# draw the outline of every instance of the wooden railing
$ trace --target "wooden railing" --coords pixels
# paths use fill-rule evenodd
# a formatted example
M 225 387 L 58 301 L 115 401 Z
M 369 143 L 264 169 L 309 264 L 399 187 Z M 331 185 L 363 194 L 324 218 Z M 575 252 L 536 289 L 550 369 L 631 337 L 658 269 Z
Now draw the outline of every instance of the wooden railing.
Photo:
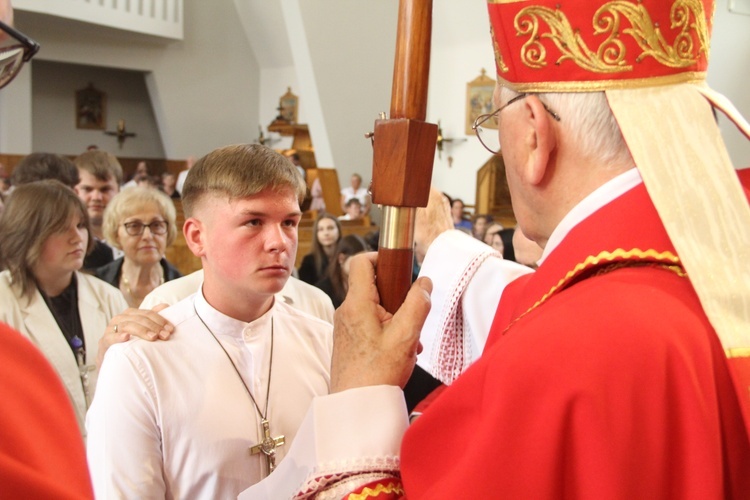
M 177 40 L 183 40 L 183 0 L 13 0 L 14 9 L 61 17 L 87 23 Z

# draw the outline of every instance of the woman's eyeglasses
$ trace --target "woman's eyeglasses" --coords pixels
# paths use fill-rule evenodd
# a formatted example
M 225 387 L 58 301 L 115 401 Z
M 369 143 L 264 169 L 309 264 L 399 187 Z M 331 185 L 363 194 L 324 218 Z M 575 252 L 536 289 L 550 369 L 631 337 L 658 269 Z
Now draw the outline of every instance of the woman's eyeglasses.
M 132 236 L 138 236 L 142 234 L 147 226 L 153 235 L 162 235 L 167 233 L 167 222 L 162 220 L 152 221 L 150 224 L 145 224 L 139 221 L 128 222 L 123 224 L 127 233 Z

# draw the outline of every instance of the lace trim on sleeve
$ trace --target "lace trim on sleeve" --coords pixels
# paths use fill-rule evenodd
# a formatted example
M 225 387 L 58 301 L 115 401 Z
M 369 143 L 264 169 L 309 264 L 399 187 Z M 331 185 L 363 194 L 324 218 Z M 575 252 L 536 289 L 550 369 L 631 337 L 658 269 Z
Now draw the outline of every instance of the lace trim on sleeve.
M 468 285 L 483 262 L 491 256 L 500 256 L 493 250 L 480 253 L 469 262 L 453 287 L 451 296 L 446 302 L 439 322 L 440 336 L 432 355 L 433 376 L 445 384 L 450 385 L 474 359 L 474 355 L 471 351 L 471 343 L 465 333 L 462 300 L 463 295 Z

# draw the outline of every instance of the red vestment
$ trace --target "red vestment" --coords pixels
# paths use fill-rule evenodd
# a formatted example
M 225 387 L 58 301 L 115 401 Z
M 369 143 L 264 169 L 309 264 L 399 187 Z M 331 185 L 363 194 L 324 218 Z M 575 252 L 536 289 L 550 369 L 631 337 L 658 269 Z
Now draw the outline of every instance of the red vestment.
M 688 279 L 683 274 L 674 249 L 642 184 L 605 206 L 574 227 L 535 273 L 512 282 L 503 294 L 483 356 L 444 391 L 406 433 L 401 450 L 402 477 L 407 498 L 679 499 L 750 498 L 750 445 L 722 346 L 706 317 Z M 722 262 L 706 262 L 710 266 L 720 266 Z
M 3 382 L 0 397 L 3 406 L 0 418 L 0 493 L 3 498 L 92 499 L 93 494 L 87 466 L 83 442 L 71 403 L 57 374 L 39 351 L 25 338 L 4 323 L 0 323 L 0 378 Z

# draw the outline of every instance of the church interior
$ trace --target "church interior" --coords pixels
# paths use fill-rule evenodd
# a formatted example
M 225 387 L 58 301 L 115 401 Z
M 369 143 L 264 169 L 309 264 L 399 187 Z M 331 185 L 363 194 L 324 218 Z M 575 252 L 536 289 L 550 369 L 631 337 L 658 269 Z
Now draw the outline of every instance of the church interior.
M 0 0 L 0 182 L 0 338 L 0 375 L 6 407 L 0 449 L 0 490 L 61 499 L 63 490 L 81 489 L 82 498 L 107 497 L 237 498 L 289 498 L 272 491 L 298 491 L 293 498 L 405 498 L 473 498 L 514 497 L 614 497 L 678 498 L 681 493 L 743 499 L 750 490 L 748 433 L 750 362 L 746 268 L 749 211 L 750 143 L 721 112 L 722 101 L 694 82 L 704 81 L 750 118 L 750 0 L 716 0 L 710 43 L 702 14 L 691 25 L 679 8 L 702 13 L 711 0 L 670 0 L 666 16 L 684 29 L 670 45 L 646 10 L 664 8 L 660 0 L 602 0 L 607 6 L 572 2 L 578 14 L 594 11 L 594 37 L 602 10 L 628 8 L 628 29 L 612 16 L 608 38 L 594 51 L 553 1 L 503 0 Z M 419 61 L 404 72 L 403 4 L 431 4 L 428 66 Z M 525 44 L 498 20 L 517 20 L 545 11 L 550 32 L 531 32 Z M 611 56 L 623 31 L 640 50 L 633 62 Z M 658 55 L 657 74 L 609 77 Z M 34 157 L 47 157 L 43 179 L 17 179 Z M 495 87 L 501 71 L 523 76 L 503 88 Z M 561 50 L 558 61 L 548 58 L 542 37 Z M 525 50 L 534 44 L 543 54 L 529 64 Z M 416 79 L 428 83 L 411 94 L 402 91 Z M 688 57 L 671 57 L 684 43 Z
M 376 2 L 276 0 L 218 0 L 70 1 L 14 0 L 16 26 L 40 42 L 41 50 L 0 97 L 0 159 L 8 173 L 19 159 L 30 152 L 52 152 L 73 157 L 93 144 L 118 156 L 128 178 L 139 161 L 147 161 L 155 173 L 182 171 L 187 158 L 197 158 L 225 144 L 261 142 L 280 151 L 299 150 L 303 166 L 311 172 L 308 184 L 320 177 L 326 197 L 334 201 L 353 173 L 360 173 L 367 187 L 372 173 L 372 145 L 367 137 L 380 113 L 389 109 L 392 82 L 398 2 L 394 0 Z M 432 172 L 432 184 L 451 196 L 463 199 L 468 214 L 491 213 L 510 226 L 514 220 L 500 160 L 491 157 L 470 131 L 470 83 L 480 78 L 494 79 L 494 59 L 487 30 L 475 29 L 486 22 L 483 2 L 470 3 L 435 0 L 434 5 L 426 122 L 441 124 Z M 750 59 L 750 18 L 741 5 L 726 0 L 717 2 L 708 83 L 735 103 L 742 114 L 750 115 L 750 95 L 745 90 L 749 67 L 733 61 Z M 750 151 L 731 126 L 719 117 L 727 145 L 736 166 L 746 166 Z M 99 93 L 102 109 L 97 123 L 83 123 L 81 97 L 88 89 Z M 173 248 L 185 273 L 194 269 L 197 263 Z M 285 103 L 292 97 L 293 120 L 278 121 Z M 304 225 L 300 238 L 300 256 L 310 247 Z M 375 226 L 381 221 L 377 205 L 369 218 Z M 333 201 L 331 211 L 338 215 L 340 207 Z

